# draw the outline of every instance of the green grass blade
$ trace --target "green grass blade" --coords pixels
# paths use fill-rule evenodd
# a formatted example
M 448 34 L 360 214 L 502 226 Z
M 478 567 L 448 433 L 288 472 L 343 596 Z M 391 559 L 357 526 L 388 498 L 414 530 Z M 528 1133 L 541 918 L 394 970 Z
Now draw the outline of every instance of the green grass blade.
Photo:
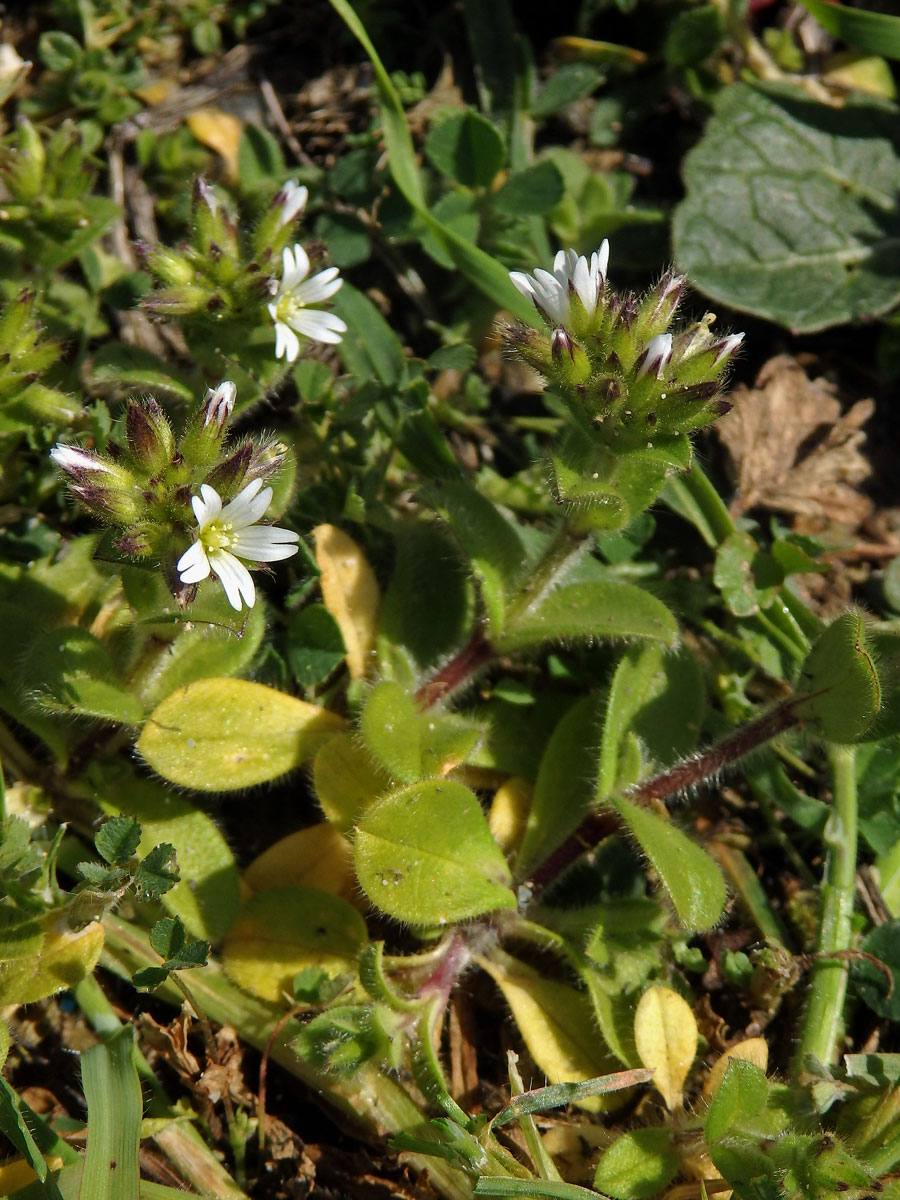
M 822 0 L 801 0 L 802 4 L 827 31 L 865 53 L 900 60 L 900 17 L 892 15 L 868 11 Z
M 379 99 L 382 127 L 391 175 L 398 188 L 460 270 L 476 287 L 500 306 L 530 325 L 541 327 L 541 322 L 533 305 L 520 294 L 511 282 L 504 266 L 473 243 L 447 227 L 433 216 L 428 207 L 417 165 L 415 151 L 400 98 L 364 26 L 347 0 L 330 0 L 332 6 L 364 48 L 372 63 Z
M 133 1030 L 126 1026 L 111 1038 L 85 1052 L 82 1057 L 82 1078 L 88 1113 L 87 1148 L 79 1196 L 80 1200 L 134 1200 L 140 1189 L 139 1146 L 142 1105 L 141 1088 L 134 1057 Z
M 474 1191 L 476 1196 L 521 1197 L 544 1197 L 553 1200 L 597 1200 L 598 1192 L 569 1183 L 550 1180 L 528 1179 L 518 1179 L 510 1177 L 482 1177 L 477 1180 Z
M 0 1078 L 0 1130 L 29 1164 L 36 1174 L 38 1182 L 35 1195 L 44 1200 L 62 1200 L 60 1192 L 41 1151 L 25 1120 L 22 1103 L 14 1090 L 4 1079 Z

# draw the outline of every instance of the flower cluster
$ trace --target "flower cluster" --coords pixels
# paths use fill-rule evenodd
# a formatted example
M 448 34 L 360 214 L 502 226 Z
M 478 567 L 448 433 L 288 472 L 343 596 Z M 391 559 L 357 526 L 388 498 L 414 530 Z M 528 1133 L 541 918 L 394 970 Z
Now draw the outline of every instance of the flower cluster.
M 532 273 L 510 272 L 514 286 L 533 303 L 545 329 L 515 323 L 506 328 L 506 341 L 524 360 L 541 373 L 568 410 L 569 419 L 548 463 L 557 501 L 568 506 L 586 527 L 620 528 L 657 496 L 669 475 L 689 467 L 691 459 L 690 433 L 713 422 L 730 407 L 720 396 L 727 368 L 742 343 L 742 333 L 717 338 L 711 331 L 714 315 L 680 329 L 673 324 L 686 279 L 671 270 L 643 296 L 612 291 L 608 281 L 609 246 L 606 241 L 588 258 L 571 249 L 557 252 L 552 272 L 537 267 Z
M 339 343 L 347 325 L 337 316 L 323 307 L 343 285 L 337 267 L 328 267 L 312 275 L 310 258 L 303 246 L 291 238 L 294 225 L 304 214 L 308 201 L 308 189 L 293 178 L 285 183 L 252 233 L 243 234 L 225 199 L 201 177 L 194 186 L 192 209 L 193 234 L 190 243 L 177 248 L 141 246 L 144 261 L 161 286 L 142 303 L 144 308 L 160 316 L 180 316 L 188 334 L 194 326 L 215 326 L 220 333 L 224 324 L 240 322 L 243 328 L 262 319 L 274 327 L 275 357 L 292 364 L 299 356 L 304 342 Z
M 161 566 L 177 600 L 184 605 L 193 598 L 198 584 L 212 573 L 217 576 L 233 609 L 255 603 L 255 587 L 245 564 L 276 562 L 298 552 L 299 535 L 290 530 L 259 524 L 272 501 L 273 491 L 263 484 L 278 473 L 287 450 L 274 439 L 227 441 L 227 428 L 236 400 L 235 384 L 227 380 L 211 390 L 187 424 L 178 443 L 163 408 L 152 397 L 130 403 L 125 416 L 126 446 L 111 445 L 106 456 L 74 445 L 56 445 L 50 457 L 68 477 L 70 492 L 83 506 L 115 529 L 112 545 L 117 552 L 138 561 L 154 560 Z M 194 538 L 185 551 L 187 537 Z

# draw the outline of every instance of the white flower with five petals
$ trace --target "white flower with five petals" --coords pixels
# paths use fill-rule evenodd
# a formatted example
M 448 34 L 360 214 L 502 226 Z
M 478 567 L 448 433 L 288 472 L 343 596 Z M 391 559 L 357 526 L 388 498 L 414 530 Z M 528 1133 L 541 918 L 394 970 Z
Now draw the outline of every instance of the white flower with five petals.
M 277 358 L 285 358 L 290 364 L 296 360 L 300 351 L 300 336 L 309 340 L 335 344 L 340 342 L 348 326 L 334 314 L 317 307 L 336 293 L 343 284 L 336 267 L 330 267 L 309 278 L 310 260 L 300 243 L 283 250 L 283 274 L 268 310 L 275 325 Z
M 510 272 L 510 279 L 522 294 L 533 301 L 549 322 L 558 326 L 565 326 L 570 318 L 572 293 L 577 295 L 586 313 L 591 316 L 596 310 L 606 278 L 609 255 L 609 241 L 604 240 L 599 250 L 592 253 L 589 260 L 584 256 L 579 256 L 574 249 L 557 251 L 551 273 L 538 267 L 531 276 L 522 272 Z
M 182 584 L 199 583 L 213 573 L 219 578 L 232 608 L 240 611 L 243 602 L 251 608 L 255 601 L 255 585 L 242 559 L 253 563 L 277 561 L 291 556 L 298 551 L 299 534 L 287 529 L 257 524 L 269 506 L 273 493 L 270 487 L 262 488 L 261 479 L 253 479 L 234 499 L 224 506 L 216 489 L 206 483 L 200 486 L 201 495 L 192 497 L 192 505 L 197 521 L 196 540 L 178 561 L 177 568 Z

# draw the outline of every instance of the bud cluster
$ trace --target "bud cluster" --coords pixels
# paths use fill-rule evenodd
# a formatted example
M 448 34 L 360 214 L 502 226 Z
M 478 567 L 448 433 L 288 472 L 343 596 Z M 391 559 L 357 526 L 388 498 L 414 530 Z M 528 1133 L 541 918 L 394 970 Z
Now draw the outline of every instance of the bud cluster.
M 192 499 L 204 484 L 212 486 L 223 501 L 230 500 L 251 483 L 257 488 L 280 472 L 287 449 L 274 439 L 228 441 L 227 432 L 237 393 L 234 383 L 226 381 L 210 391 L 189 419 L 178 441 L 163 408 L 151 396 L 129 403 L 124 417 L 125 446 L 110 443 L 106 455 L 71 445 L 56 445 L 50 456 L 67 475 L 71 494 L 94 515 L 117 529 L 112 546 L 122 555 L 137 560 L 153 560 L 168 567 L 195 524 Z
M 243 338 L 258 322 L 275 328 L 276 356 L 295 361 L 301 347 L 297 334 L 312 340 L 338 342 L 346 326 L 333 314 L 321 311 L 318 306 L 336 292 L 341 285 L 336 268 L 330 268 L 309 279 L 310 260 L 299 243 L 291 247 L 294 223 L 304 214 L 308 198 L 307 188 L 291 179 L 282 187 L 252 233 L 245 237 L 226 202 L 202 177 L 195 182 L 192 204 L 192 240 L 175 248 L 143 244 L 139 247 L 146 265 L 161 286 L 142 302 L 145 309 L 160 316 L 180 316 L 183 329 L 194 323 L 215 326 L 240 321 Z
M 506 329 L 507 344 L 544 377 L 565 403 L 571 419 L 551 459 L 557 500 L 597 510 L 589 524 L 618 528 L 658 495 L 666 476 L 691 464 L 688 434 L 710 424 L 731 407 L 719 397 L 727 368 L 743 340 L 743 334 L 717 337 L 711 332 L 713 314 L 686 328 L 672 327 L 685 287 L 685 278 L 670 271 L 643 296 L 613 292 L 607 282 L 608 242 L 589 259 L 570 250 L 557 253 L 552 273 L 538 268 L 532 275 L 511 272 L 512 283 L 531 300 L 547 327 L 544 331 L 516 323 Z
M 26 430 L 48 423 L 56 426 L 71 424 L 80 412 L 80 405 L 55 389 L 41 382 L 40 377 L 59 359 L 61 351 L 57 343 L 40 339 L 41 327 L 35 315 L 35 293 L 27 290 L 20 293 L 16 301 L 8 304 L 0 317 L 0 433 L 12 433 Z

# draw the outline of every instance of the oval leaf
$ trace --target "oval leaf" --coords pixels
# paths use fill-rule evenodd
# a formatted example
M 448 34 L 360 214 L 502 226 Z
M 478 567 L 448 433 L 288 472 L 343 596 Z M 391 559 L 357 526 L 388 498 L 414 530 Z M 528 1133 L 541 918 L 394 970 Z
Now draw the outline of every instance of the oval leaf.
M 603 1194 L 621 1200 L 648 1200 L 662 1193 L 681 1168 L 681 1156 L 673 1145 L 669 1130 L 662 1128 L 642 1128 L 620 1135 L 602 1156 L 595 1174 L 593 1186 Z
M 642 637 L 674 645 L 679 637 L 675 617 L 662 602 L 642 588 L 624 582 L 596 580 L 568 585 L 552 591 L 539 603 L 530 608 L 494 641 L 495 649 L 502 653 L 559 639 L 621 637 Z
M 44 919 L 45 935 L 41 949 L 32 956 L 3 963 L 3 970 L 0 976 L 0 1005 L 17 1005 L 30 1003 L 71 988 L 92 972 L 97 965 L 104 942 L 103 928 L 97 921 L 78 931 L 69 931 L 59 914 L 50 914 Z
M 373 762 L 369 753 L 355 742 L 349 733 L 339 733 L 328 739 L 315 756 L 313 768 L 314 789 L 324 815 L 339 831 L 348 833 L 364 810 L 386 791 L 389 785 L 389 777 Z
M 726 885 L 719 867 L 709 855 L 673 824 L 651 811 L 618 797 L 610 797 L 608 801 L 631 831 L 650 861 L 671 900 L 682 923 L 689 929 L 700 930 L 708 929 L 720 919 L 726 900 Z
M 368 937 L 365 924 L 359 913 L 339 897 L 311 888 L 284 886 L 260 892 L 249 900 L 225 940 L 222 956 L 226 971 L 236 983 L 263 999 L 277 1003 L 292 994 L 292 980 L 297 973 L 307 968 L 319 968 L 334 976 L 353 969 Z
M 206 678 L 177 690 L 159 705 L 149 719 L 135 747 L 154 770 L 173 783 L 203 791 L 225 791 L 243 788 L 275 779 L 312 758 L 324 739 L 342 727 L 343 719 L 329 711 L 251 681 Z
M 654 1071 L 653 1083 L 662 1095 L 670 1111 L 683 1107 L 683 1086 L 697 1051 L 698 1033 L 696 1022 L 691 1008 L 683 998 L 671 989 L 655 985 L 647 990 L 641 998 L 635 1014 L 634 1036 L 638 1054 L 645 1067 Z
M 828 626 L 816 642 L 806 659 L 801 670 L 802 689 L 805 694 L 793 707 L 794 714 L 814 724 L 823 737 L 836 743 L 851 743 L 863 737 L 877 716 L 881 705 L 881 689 L 877 671 L 868 648 L 864 619 L 859 609 L 844 614 Z
M 360 547 L 345 533 L 335 526 L 324 524 L 313 529 L 316 563 L 321 573 L 320 584 L 324 604 L 336 621 L 347 649 L 346 661 L 351 678 L 362 678 L 372 663 L 375 643 L 378 610 L 380 597 L 377 581 Z
M 474 917 L 499 908 L 516 908 L 516 897 L 508 887 L 511 877 L 507 862 L 490 832 L 487 821 L 475 795 L 459 783 L 443 781 L 431 781 L 402 789 L 365 812 L 356 831 L 355 857 L 358 880 L 372 903 L 391 916 L 414 925 L 439 925 Z
M 256 892 L 291 884 L 316 889 L 338 895 L 351 902 L 358 892 L 353 866 L 352 848 L 348 840 L 331 824 L 324 822 L 291 834 L 272 845 L 255 859 L 243 873 L 244 882 Z

